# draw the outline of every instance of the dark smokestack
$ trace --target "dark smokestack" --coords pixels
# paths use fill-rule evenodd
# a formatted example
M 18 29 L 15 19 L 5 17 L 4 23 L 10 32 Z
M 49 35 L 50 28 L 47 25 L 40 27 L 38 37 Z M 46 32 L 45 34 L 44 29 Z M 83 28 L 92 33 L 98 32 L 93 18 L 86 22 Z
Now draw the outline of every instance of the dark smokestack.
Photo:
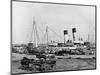
M 72 33 L 75 33 L 76 32 L 76 28 L 72 28 Z
M 73 39 L 75 42 L 75 38 L 76 28 L 72 28 Z
M 67 30 L 64 30 L 64 42 L 65 44 L 68 40 L 69 39 L 68 32 Z
M 64 35 L 67 35 L 68 33 L 68 31 L 66 30 L 64 30 Z

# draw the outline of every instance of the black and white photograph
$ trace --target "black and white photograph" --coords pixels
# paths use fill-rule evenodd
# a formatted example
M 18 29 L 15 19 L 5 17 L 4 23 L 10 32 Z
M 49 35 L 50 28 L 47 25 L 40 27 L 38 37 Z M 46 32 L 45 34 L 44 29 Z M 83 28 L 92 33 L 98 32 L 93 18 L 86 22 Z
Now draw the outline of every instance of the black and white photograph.
M 29 1 L 22 1 L 12 0 L 11 11 L 11 23 L 12 21 L 11 30 L 11 74 L 31 74 L 38 73 L 57 72 L 71 71 L 88 70 L 95 70 L 96 68 L 96 6 L 94 5 L 88 5 L 74 4 L 45 2 Z

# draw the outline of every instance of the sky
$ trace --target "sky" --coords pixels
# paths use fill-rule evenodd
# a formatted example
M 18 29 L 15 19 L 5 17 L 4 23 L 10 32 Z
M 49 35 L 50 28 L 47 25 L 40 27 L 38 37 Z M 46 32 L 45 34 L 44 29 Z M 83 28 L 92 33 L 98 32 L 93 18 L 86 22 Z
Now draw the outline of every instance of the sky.
M 64 36 L 63 32 L 64 30 L 68 30 L 68 34 L 70 39 L 72 39 L 72 28 L 74 28 L 75 26 L 77 33 L 77 38 L 82 37 L 84 41 L 88 40 L 88 35 L 89 37 L 89 41 L 91 42 L 95 42 L 95 7 L 91 6 L 85 6 L 67 5 L 54 4 L 38 3 L 20 2 L 13 1 L 12 4 L 12 42 L 16 44 L 28 43 L 30 41 L 32 29 L 33 29 L 33 21 L 37 22 L 36 23 L 37 30 L 39 37 L 39 42 L 41 43 L 45 41 L 47 39 L 43 36 L 45 36 L 46 28 L 47 25 L 48 27 L 48 36 L 49 41 L 51 40 L 60 41 L 58 42 L 63 42 L 64 40 Z M 32 35 L 32 39 L 34 39 L 34 35 Z

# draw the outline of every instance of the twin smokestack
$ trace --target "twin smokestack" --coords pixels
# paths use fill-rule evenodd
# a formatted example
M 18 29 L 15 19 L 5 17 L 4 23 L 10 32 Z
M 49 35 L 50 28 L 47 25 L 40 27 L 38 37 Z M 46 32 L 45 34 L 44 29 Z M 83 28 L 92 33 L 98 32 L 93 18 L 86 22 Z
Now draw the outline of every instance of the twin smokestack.
M 68 31 L 69 30 L 64 30 L 64 43 L 65 43 L 69 40 Z M 76 29 L 77 28 L 72 28 L 73 41 L 75 41 Z

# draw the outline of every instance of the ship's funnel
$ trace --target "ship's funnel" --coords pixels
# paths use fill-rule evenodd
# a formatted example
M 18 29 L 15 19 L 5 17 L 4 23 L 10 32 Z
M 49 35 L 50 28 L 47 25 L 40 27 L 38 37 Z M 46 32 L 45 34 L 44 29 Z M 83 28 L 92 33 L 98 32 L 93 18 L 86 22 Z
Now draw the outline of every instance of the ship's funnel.
M 76 38 L 76 28 L 72 28 L 73 40 L 74 42 Z
M 64 42 L 65 44 L 68 40 L 69 39 L 68 32 L 67 30 L 64 30 Z

